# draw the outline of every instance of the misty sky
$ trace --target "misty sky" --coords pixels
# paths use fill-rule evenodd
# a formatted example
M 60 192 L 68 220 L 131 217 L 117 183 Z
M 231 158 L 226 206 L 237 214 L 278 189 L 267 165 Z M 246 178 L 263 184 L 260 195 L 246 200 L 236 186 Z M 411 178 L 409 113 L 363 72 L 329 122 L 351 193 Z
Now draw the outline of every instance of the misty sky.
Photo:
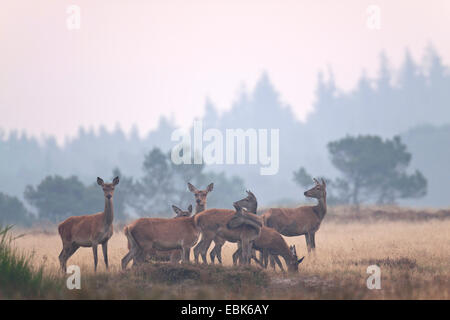
M 426 47 L 431 43 L 443 59 L 444 64 L 450 65 L 450 0 L 411 1 L 374 1 L 352 0 L 335 1 L 267 0 L 147 0 L 99 0 L 95 1 L 35 0 L 0 1 L 0 128 L 25 130 L 32 135 L 56 134 L 60 143 L 66 135 L 73 136 L 80 125 L 97 127 L 101 124 L 112 130 L 118 122 L 127 131 L 136 123 L 142 135 L 155 127 L 161 114 L 173 116 L 177 125 L 189 126 L 194 118 L 202 116 L 206 96 L 221 110 L 229 108 L 243 87 L 251 90 L 263 71 L 267 71 L 272 81 L 280 93 L 282 101 L 290 105 L 299 119 L 303 119 L 312 106 L 318 71 L 332 68 L 338 86 L 347 90 L 352 88 L 364 69 L 369 77 L 376 76 L 380 53 L 383 49 L 395 69 L 403 60 L 405 48 L 409 48 L 414 59 L 420 62 Z M 74 3 L 81 7 L 81 30 L 69 31 L 66 26 L 67 7 Z M 381 8 L 381 30 L 371 30 L 366 26 L 367 8 L 372 3 Z

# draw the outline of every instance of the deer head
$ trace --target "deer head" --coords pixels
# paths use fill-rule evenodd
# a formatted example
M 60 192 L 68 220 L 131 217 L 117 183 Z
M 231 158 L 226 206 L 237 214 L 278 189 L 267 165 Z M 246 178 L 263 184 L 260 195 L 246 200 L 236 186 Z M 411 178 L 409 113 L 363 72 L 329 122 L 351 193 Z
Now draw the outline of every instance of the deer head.
M 304 192 L 304 195 L 311 198 L 322 199 L 326 198 L 326 184 L 324 180 L 325 179 L 321 179 L 322 183 L 321 183 L 316 179 L 314 178 L 313 180 L 315 184 L 316 185 L 312 188 Z
M 257 206 L 257 202 L 256 198 L 252 192 L 247 191 L 248 196 L 247 197 L 233 203 L 233 205 L 236 211 L 235 215 L 230 220 L 227 224 L 227 227 L 231 229 L 237 228 L 244 224 L 255 228 L 259 230 L 263 224 L 255 218 L 251 218 L 255 215 L 248 215 L 249 210 L 252 213 L 256 213 Z M 246 208 L 251 208 L 250 210 Z
M 190 183 L 188 181 L 188 188 L 190 192 L 194 193 L 195 200 L 196 204 L 196 206 L 202 208 L 206 208 L 206 202 L 208 193 L 212 191 L 215 184 L 211 183 L 210 183 L 205 190 L 199 190 L 194 186 Z
M 288 264 L 287 263 L 288 271 L 291 272 L 298 272 L 298 265 L 303 261 L 304 257 L 303 257 L 300 259 L 299 260 L 296 251 L 295 245 L 293 245 L 289 247 L 291 254 L 291 258 Z
M 112 183 L 104 183 L 103 179 L 102 179 L 99 177 L 97 177 L 97 182 L 102 188 L 104 193 L 105 199 L 106 197 L 109 200 L 113 198 L 115 186 L 119 183 L 119 177 L 116 177 L 114 178 Z
M 176 217 L 174 218 L 185 217 L 190 217 L 192 213 L 192 205 L 189 205 L 187 211 L 185 211 L 181 210 L 181 209 L 174 205 L 172 205 L 172 208 L 176 214 Z
M 257 210 L 257 200 L 255 196 L 251 191 L 247 190 L 247 197 L 233 203 L 233 205 L 235 208 L 236 210 L 236 206 L 241 209 L 244 208 L 249 212 L 252 213 L 256 214 Z

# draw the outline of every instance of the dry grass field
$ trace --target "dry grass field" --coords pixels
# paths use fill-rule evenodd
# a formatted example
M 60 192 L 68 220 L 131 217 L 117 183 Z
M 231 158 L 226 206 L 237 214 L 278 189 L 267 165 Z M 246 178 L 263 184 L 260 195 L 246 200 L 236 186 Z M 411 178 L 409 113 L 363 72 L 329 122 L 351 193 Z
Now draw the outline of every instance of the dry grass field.
M 169 266 L 163 263 L 124 272 L 120 271 L 120 260 L 127 252 L 125 235 L 120 231 L 116 231 L 109 243 L 110 272 L 106 272 L 100 247 L 98 273 L 93 273 L 92 248 L 81 248 L 68 260 L 68 265 L 75 264 L 81 267 L 82 285 L 81 290 L 62 289 L 55 298 L 99 298 L 124 299 L 128 298 L 201 299 L 319 299 L 450 299 L 450 219 L 420 219 L 416 221 L 396 220 L 363 220 L 344 223 L 327 217 L 316 236 L 317 248 L 315 253 L 307 255 L 304 237 L 285 238 L 289 244 L 296 244 L 298 256 L 306 256 L 297 275 L 288 275 L 270 270 L 263 272 L 258 268 L 232 268 L 231 256 L 237 245 L 227 243 L 223 249 L 224 268 L 206 267 L 201 265 Z M 13 244 L 21 251 L 32 254 L 32 264 L 37 267 L 44 266 L 44 272 L 59 279 L 64 279 L 59 269 L 58 255 L 61 249 L 61 240 L 56 232 L 42 232 L 35 228 L 14 231 L 25 234 Z M 381 290 L 369 290 L 366 286 L 366 281 L 369 276 L 366 272 L 367 267 L 374 264 L 381 268 Z M 176 274 L 169 279 L 165 276 L 169 273 Z M 252 274 L 262 281 L 252 279 Z M 230 288 L 228 281 L 235 283 Z

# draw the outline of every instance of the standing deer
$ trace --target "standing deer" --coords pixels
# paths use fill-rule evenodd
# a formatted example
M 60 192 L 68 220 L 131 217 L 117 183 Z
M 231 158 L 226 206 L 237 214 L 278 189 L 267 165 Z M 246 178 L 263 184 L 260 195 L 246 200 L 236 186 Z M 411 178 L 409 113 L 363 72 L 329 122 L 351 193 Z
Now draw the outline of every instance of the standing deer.
M 202 240 L 194 249 L 194 254 L 195 260 L 198 264 L 198 254 L 202 256 L 203 263 L 206 264 L 206 253 L 212 241 L 218 237 L 227 241 L 234 243 L 241 241 L 241 238 L 246 236 L 243 232 L 248 232 L 250 241 L 252 237 L 256 238 L 259 233 L 255 228 L 250 228 L 246 226 L 230 229 L 227 225 L 230 220 L 234 217 L 236 219 L 242 217 L 239 215 L 235 217 L 236 214 L 238 210 L 220 209 L 209 209 L 194 215 L 197 227 L 201 230 Z M 248 196 L 245 198 L 239 201 L 239 207 L 251 208 L 252 212 L 256 212 L 257 204 L 256 197 L 251 192 L 247 191 Z M 253 214 L 252 214 L 254 217 L 260 218 Z
M 122 269 L 125 269 L 128 263 L 133 259 L 136 264 L 140 264 L 147 253 L 154 249 L 164 251 L 178 249 L 182 249 L 182 262 L 189 262 L 189 256 L 190 248 L 196 244 L 200 235 L 200 231 L 197 227 L 195 221 L 195 216 L 190 217 L 190 211 L 188 216 L 184 216 L 173 219 L 155 218 L 140 218 L 124 228 L 124 234 L 127 236 L 129 252 L 124 257 L 121 262 Z M 184 214 L 181 209 L 173 206 L 174 211 L 179 215 Z
M 285 236 L 298 236 L 305 235 L 308 252 L 315 249 L 315 234 L 318 230 L 322 221 L 325 216 L 327 211 L 326 196 L 326 184 L 324 180 L 320 183 L 315 179 L 313 179 L 315 183 L 314 187 L 304 193 L 305 196 L 318 199 L 318 204 L 314 206 L 301 206 L 297 208 L 273 208 L 269 209 L 262 215 L 266 226 L 273 228 L 281 234 Z
M 182 256 L 182 251 L 181 249 L 177 249 L 165 251 L 155 250 L 157 249 L 151 249 L 153 250 L 149 250 L 148 255 L 153 259 L 160 261 L 169 261 L 173 263 L 177 263 L 181 260 Z M 189 205 L 187 211 L 184 211 L 173 205 L 172 204 L 172 209 L 173 209 L 176 215 L 174 219 L 182 217 L 190 217 L 192 213 L 192 205 Z
M 196 207 L 195 212 L 196 214 L 200 212 L 205 211 L 207 206 L 207 197 L 208 193 L 212 191 L 214 184 L 210 183 L 205 190 L 199 190 L 194 186 L 188 182 L 188 188 L 194 195 L 196 203 Z M 213 249 L 211 250 L 210 255 L 211 261 L 213 264 L 216 256 L 220 264 L 222 264 L 221 249 L 225 242 L 226 241 L 218 236 L 213 239 L 215 245 Z M 198 256 L 200 252 L 194 248 L 194 256 L 196 261 L 198 261 Z M 203 247 L 204 243 L 202 238 L 197 246 Z
M 62 240 L 63 247 L 59 257 L 61 269 L 66 273 L 66 265 L 67 261 L 76 251 L 80 247 L 92 247 L 94 260 L 94 269 L 96 272 L 98 259 L 97 256 L 97 246 L 101 244 L 106 267 L 108 270 L 108 265 L 107 244 L 113 233 L 113 220 L 114 216 L 113 203 L 113 198 L 115 186 L 119 183 L 119 177 L 115 177 L 112 183 L 105 183 L 101 178 L 97 177 L 97 183 L 102 187 L 105 198 L 105 208 L 103 212 L 90 215 L 77 216 L 73 216 L 60 223 L 58 227 L 58 231 Z
M 237 230 L 239 230 L 239 249 L 241 249 L 241 255 L 243 264 L 250 264 L 253 253 L 253 241 L 260 235 L 261 229 L 263 222 L 261 218 L 252 213 L 248 213 L 247 210 L 244 210 L 241 203 L 247 199 L 244 199 L 237 202 L 234 202 L 233 205 L 235 207 L 236 211 L 235 215 L 231 218 L 227 224 L 227 228 Z

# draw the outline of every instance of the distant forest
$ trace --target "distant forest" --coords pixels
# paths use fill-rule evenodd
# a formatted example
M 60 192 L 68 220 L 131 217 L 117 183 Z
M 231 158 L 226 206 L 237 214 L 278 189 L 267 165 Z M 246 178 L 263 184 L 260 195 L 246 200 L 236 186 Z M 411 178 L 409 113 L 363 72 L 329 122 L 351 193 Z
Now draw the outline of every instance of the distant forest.
M 394 71 L 386 54 L 380 54 L 379 72 L 376 78 L 370 79 L 363 72 L 356 87 L 349 91 L 342 91 L 335 84 L 332 71 L 326 76 L 322 73 L 318 74 L 314 110 L 308 117 L 305 123 L 298 121 L 293 114 L 290 106 L 282 102 L 267 73 L 263 74 L 253 90 L 241 92 L 229 111 L 219 115 L 212 101 L 206 100 L 203 126 L 224 130 L 228 128 L 280 128 L 280 169 L 278 175 L 264 176 L 259 175 L 259 165 L 220 165 L 208 166 L 207 170 L 218 174 L 224 172 L 227 177 L 238 176 L 243 180 L 242 196 L 246 188 L 251 190 L 257 195 L 260 205 L 295 204 L 305 201 L 302 190 L 293 180 L 293 172 L 300 167 L 306 167 L 313 176 L 335 177 L 337 173 L 331 164 L 326 148 L 328 142 L 350 135 L 371 134 L 387 138 L 400 135 L 412 155 L 411 168 L 419 169 L 428 181 L 428 191 L 425 197 L 413 200 L 406 200 L 400 204 L 442 207 L 449 206 L 450 156 L 450 74 L 448 66 L 443 65 L 438 54 L 431 46 L 426 50 L 422 63 L 414 61 L 406 49 L 402 67 Z M 0 130 L 0 192 L 23 200 L 26 186 L 36 186 L 48 175 L 77 176 L 86 186 L 95 183 L 97 175 L 109 180 L 115 168 L 127 177 L 139 179 L 143 176 L 143 164 L 145 156 L 156 146 L 167 153 L 176 143 L 169 140 L 172 132 L 176 129 L 169 119 L 161 117 L 157 128 L 141 139 L 136 128 L 126 134 L 119 126 L 111 132 L 102 127 L 97 130 L 81 128 L 75 138 L 66 141 L 63 147 L 59 147 L 54 138 L 50 137 L 42 141 L 21 132 L 14 131 L 7 133 Z

